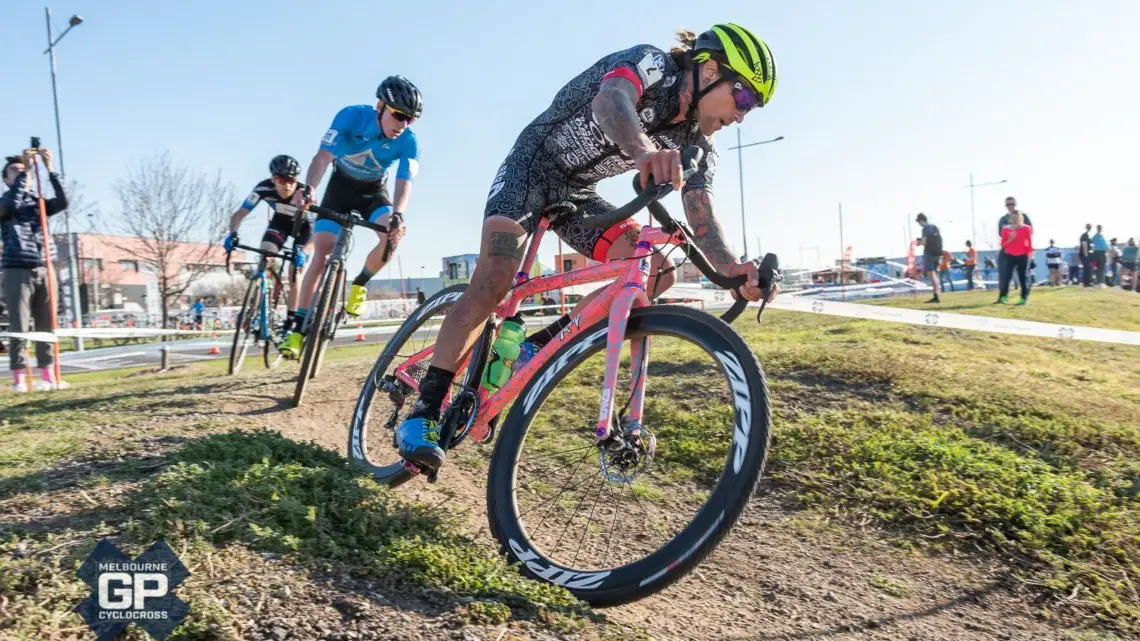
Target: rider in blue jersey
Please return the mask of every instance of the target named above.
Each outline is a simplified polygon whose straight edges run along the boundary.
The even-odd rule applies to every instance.
[[[320,206],[342,213],[355,210],[374,222],[392,229],[390,244],[388,234],[378,233],[379,243],[369,254],[359,275],[353,281],[345,307],[348,315],[357,316],[361,313],[366,295],[365,285],[389,260],[404,232],[402,219],[410,198],[412,182],[418,171],[419,152],[416,137],[408,126],[422,113],[422,95],[412,83],[402,76],[390,76],[377,89],[378,104],[349,106],[337,113],[307,171],[306,183],[316,188],[331,163],[334,168]],[[310,302],[328,257],[335,245],[341,227],[338,222],[319,216],[314,225],[314,251],[310,268],[306,271],[301,288],[301,302],[306,305]],[[287,357],[297,357],[301,352],[303,323],[308,307],[298,307],[293,332],[287,336],[280,349]],[[394,166],[396,170],[395,201],[388,198],[387,175]]]

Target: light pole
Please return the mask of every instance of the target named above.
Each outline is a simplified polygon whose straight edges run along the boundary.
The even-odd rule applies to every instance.
[[[56,66],[54,52],[55,45],[73,28],[84,21],[79,15],[73,15],[69,20],[68,26],[57,38],[53,38],[50,8],[45,7],[48,47],[44,53],[49,54],[56,131],[57,135],[57,146],[60,174],[65,176],[64,153],[62,140],[56,78]],[[83,327],[80,306],[78,260],[77,256],[78,244],[77,239],[72,236],[70,211],[64,218],[69,259],[68,265],[71,276],[71,294],[73,321],[75,327]],[[76,337],[76,350],[83,350],[83,338]]]
[[[974,183],[973,175],[971,172],[970,177],[970,184],[963,187],[970,189],[971,223],[971,244],[977,247],[976,234],[975,214],[974,195],[974,188],[979,187],[996,185],[1006,183],[1006,179],[998,181],[985,183]]]
[[[740,180],[741,208],[743,240],[744,241],[742,262],[747,260],[748,253],[747,246],[747,235],[745,218],[744,195],[744,186],[742,156],[742,148],[751,147],[780,141],[784,139],[783,135],[772,139],[754,143],[750,143],[746,145],[741,143],[741,131],[738,127],[736,131],[738,146],[728,148],[730,150],[738,150],[738,160]]]

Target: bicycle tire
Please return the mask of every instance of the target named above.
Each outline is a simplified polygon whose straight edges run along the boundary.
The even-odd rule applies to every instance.
[[[229,358],[228,375],[235,375],[240,371],[246,355],[253,323],[254,310],[260,289],[260,280],[256,278],[249,282],[240,311],[235,323],[235,330]]]
[[[365,446],[373,400],[378,391],[381,379],[406,342],[428,321],[434,316],[445,312],[453,306],[467,288],[467,284],[456,284],[438,292],[427,300],[404,322],[382,350],[364,383],[354,408],[349,428],[348,443],[349,458],[367,469],[378,482],[397,487],[416,475],[406,470],[399,461],[384,465],[375,465],[366,455]]]
[[[519,518],[516,497],[516,466],[527,429],[549,394],[574,368],[590,356],[606,349],[608,321],[603,321],[586,330],[557,352],[525,387],[506,418],[490,461],[487,493],[489,526],[501,549],[525,577],[564,586],[579,599],[597,607],[615,606],[647,597],[681,579],[714,550],[735,523],[754,492],[764,466],[769,446],[771,416],[768,387],[762,368],[745,341],[720,319],[687,307],[664,305],[634,309],[629,318],[626,336],[672,335],[695,343],[719,360],[733,392],[735,432],[725,465],[709,497],[687,526],[654,552],[645,557],[614,569],[582,571],[557,564],[536,549]],[[743,431],[743,408],[750,412],[751,424]]]
[[[271,370],[276,368],[284,357],[278,348],[281,341],[274,339],[274,334],[281,321],[277,316],[277,309],[285,286],[277,276],[273,278],[273,292],[267,304],[267,318],[266,339],[263,345],[263,363],[266,368]]]
[[[340,264],[333,260],[328,266],[322,278],[322,285],[319,302],[314,309],[309,334],[304,337],[303,356],[293,398],[292,407],[298,407],[303,399],[307,383],[314,364],[319,345],[323,342],[323,331],[325,318],[328,312],[329,303],[334,291],[332,287],[328,286],[330,282],[334,283],[340,270]]]
[[[327,348],[332,341],[343,315],[343,309],[340,304],[344,294],[346,275],[343,269],[338,269],[333,289],[333,297],[329,304],[325,315],[324,330],[321,334],[321,339],[317,346],[317,352],[313,366],[310,372],[310,379],[316,378],[320,371]]]

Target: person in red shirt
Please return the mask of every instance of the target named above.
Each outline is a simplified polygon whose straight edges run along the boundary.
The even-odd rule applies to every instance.
[[[973,247],[971,241],[967,240],[966,245],[967,248],[964,263],[968,290],[973,290],[975,286],[974,281],[974,275],[977,265],[977,251]]]
[[[1015,212],[1010,215],[1008,226],[1001,229],[1001,239],[1002,249],[1008,259],[1002,262],[999,279],[999,297],[995,304],[1006,304],[1010,282],[1013,274],[1016,269],[1021,289],[1021,298],[1017,305],[1026,305],[1029,293],[1028,266],[1030,257],[1033,251],[1032,240],[1032,226],[1023,223],[1023,218],[1020,212]]]

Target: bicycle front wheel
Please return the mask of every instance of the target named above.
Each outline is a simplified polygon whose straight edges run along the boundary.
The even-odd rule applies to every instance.
[[[278,308],[285,286],[279,278],[273,276],[272,283],[272,292],[269,297],[267,309],[267,327],[262,330],[266,338],[263,344],[263,361],[265,368],[274,369],[280,364],[283,356],[279,349],[283,336],[280,331],[283,319],[278,311]]]
[[[316,378],[320,371],[328,345],[333,340],[337,328],[343,319],[344,312],[342,303],[345,298],[345,284],[346,276],[343,269],[337,269],[332,289],[333,295],[327,306],[324,317],[323,330],[321,334],[321,339],[316,348],[317,350],[314,363],[309,378]]]
[[[249,342],[253,337],[258,296],[261,290],[261,281],[256,278],[249,282],[235,325],[235,331],[229,359],[228,373],[235,376],[240,370],[248,349]]]
[[[550,358],[513,403],[490,463],[487,492],[489,525],[501,549],[525,576],[563,586],[596,608],[630,602],[660,591],[689,572],[720,543],[745,508],[760,478],[768,451],[770,412],[767,382],[758,361],[743,339],[721,320],[692,308],[663,305],[636,309],[629,317],[614,397],[614,436],[600,443],[594,436],[609,324],[605,321],[584,331]],[[639,421],[618,419],[637,404],[630,382],[635,377],[645,383],[644,411]],[[639,440],[629,436],[635,427],[641,431]]]
[[[321,346],[325,341],[324,331],[326,319],[329,313],[340,271],[340,262],[332,261],[328,266],[322,278],[319,301],[313,309],[309,332],[304,338],[303,347],[303,355],[294,394],[292,406],[297,408],[302,402],[307,384],[310,379],[319,356]]]

